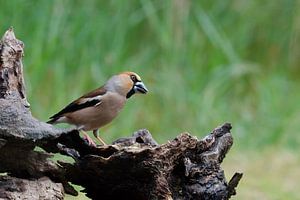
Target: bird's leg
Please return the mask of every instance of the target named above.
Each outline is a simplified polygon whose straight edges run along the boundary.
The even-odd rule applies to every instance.
[[[93,130],[94,137],[95,136],[98,140],[99,142],[100,140],[100,143],[104,144],[102,145],[106,145],[106,143],[102,140],[104,139],[100,138],[98,131],[98,129],[97,129]]]
[[[96,144],[92,139],[91,137],[90,139],[90,137],[85,131],[81,130],[81,131],[84,135],[84,139],[87,141],[90,146],[92,146],[96,147],[97,145]]]

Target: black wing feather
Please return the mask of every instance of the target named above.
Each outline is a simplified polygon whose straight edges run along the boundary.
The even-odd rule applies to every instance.
[[[93,100],[85,102],[86,103],[78,104],[74,102],[71,103],[62,110],[56,114],[51,117],[50,118],[50,119],[54,119],[57,118],[66,113],[73,112],[74,112],[81,109],[88,107],[94,106],[100,102],[102,100],[98,99],[93,99]]]
[[[101,101],[101,99],[93,98],[100,95],[104,95],[107,91],[104,87],[103,85],[102,87],[101,87],[90,92],[84,95],[78,99],[74,101],[68,105],[63,109],[61,111],[50,117],[50,121],[49,119],[48,123],[55,123],[56,120],[59,119],[62,115],[70,112],[74,112],[81,109],[94,106],[100,103]],[[83,103],[80,103],[80,99],[84,98],[83,99],[87,98],[91,98],[92,99]]]

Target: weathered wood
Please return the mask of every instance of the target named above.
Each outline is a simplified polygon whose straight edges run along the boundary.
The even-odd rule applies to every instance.
[[[16,92],[20,97],[20,98],[24,100],[26,106],[30,106],[29,105],[26,100],[26,96],[25,92],[23,74],[23,66],[21,60],[23,56],[23,52],[24,44],[19,40],[17,40],[11,27],[4,35],[1,40],[0,49],[1,54],[0,67],[1,67],[0,74],[0,97],[3,98],[12,93],[12,92]]]
[[[228,185],[227,189],[228,191],[229,198],[234,195],[236,195],[236,190],[234,189],[238,186],[239,182],[241,179],[243,175],[242,173],[235,173],[234,175],[229,182]]]
[[[95,147],[89,145],[80,136],[78,131],[73,129],[59,129],[38,120],[32,117],[26,97],[23,75],[22,55],[24,46],[22,42],[16,39],[12,29],[8,29],[0,42],[0,173],[5,172],[9,175],[0,177],[0,197],[12,199],[17,195],[29,195],[27,199],[43,198],[44,186],[49,183],[45,197],[52,199],[62,199],[64,189],[66,193],[77,195],[76,191],[70,186],[69,182],[83,186],[87,196],[93,199],[145,199],[199,199],[203,200],[214,199],[226,200],[235,194],[235,190],[242,175],[237,173],[228,184],[220,165],[233,142],[232,136],[230,132],[231,125],[227,123],[213,130],[211,134],[200,140],[186,133],[180,135],[170,142],[160,145],[155,141],[147,130],[141,130],[134,133],[132,137],[117,139],[112,145]],[[51,158],[53,153],[58,153],[72,157],[75,161],[69,164],[62,161],[55,162]],[[37,151],[35,147],[40,147],[45,151]],[[42,187],[40,191],[36,192],[38,186]]]
[[[61,200],[65,197],[64,196],[62,184],[58,183],[53,183],[49,178],[45,177],[33,180],[20,179],[18,178],[6,176],[0,176],[0,199],[5,199],[22,200],[26,199],[35,200],[48,200],[52,199]]]
[[[48,176],[54,181],[64,183],[65,187],[69,189],[68,183],[64,180],[61,167],[49,159],[51,155],[41,152],[34,151],[35,146],[45,140],[58,137],[63,133],[68,131],[55,128],[48,124],[39,121],[32,117],[26,97],[23,75],[23,69],[22,60],[24,44],[16,38],[11,27],[4,35],[0,41],[0,172],[7,172],[12,176],[23,178],[39,178],[44,176]],[[16,181],[18,183],[22,182],[22,187],[27,189],[16,191],[16,196],[23,192],[25,196],[32,194],[32,197],[27,199],[39,199],[34,195],[41,194],[36,192],[38,188],[32,183],[25,179],[23,180],[11,177],[10,182]],[[50,199],[60,199],[63,194],[63,187],[51,187],[46,191],[50,194],[62,194]],[[10,188],[6,185],[8,190],[15,191],[14,187]],[[54,182],[48,185],[57,185]],[[70,192],[75,194],[71,187]],[[2,194],[2,190],[0,190],[0,197]],[[14,196],[11,192],[9,196]],[[40,180],[35,183],[39,184]]]
[[[224,125],[216,129],[209,135],[203,139],[199,140],[186,133],[180,135],[173,140],[165,144],[159,146],[152,138],[150,133],[146,130],[142,130],[135,133],[133,137],[116,141],[113,146],[99,147],[91,154],[84,154],[79,157],[68,149],[62,148],[67,153],[76,159],[76,165],[61,163],[67,171],[66,175],[73,183],[81,185],[85,187],[85,191],[90,198],[95,199],[101,197],[101,199],[173,199],[227,199],[233,194],[234,188],[229,188],[222,170],[220,164],[231,146],[233,141],[230,132],[231,127],[229,123]]]
[[[23,77],[23,69],[22,60],[24,43],[16,38],[11,27],[3,36],[0,42],[0,109],[1,113],[0,118],[0,125],[1,137],[2,139],[17,138],[34,141],[39,139],[54,138],[67,131],[65,130],[58,129],[46,123],[40,121],[32,117],[29,107],[30,104],[27,102]]]

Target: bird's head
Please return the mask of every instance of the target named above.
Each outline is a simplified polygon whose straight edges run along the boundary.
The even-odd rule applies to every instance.
[[[148,92],[148,90],[142,81],[139,75],[133,72],[123,72],[110,78],[106,86],[110,87],[108,88],[115,91],[122,95],[126,96],[126,98],[130,98],[133,94],[137,93],[141,93],[144,94]]]

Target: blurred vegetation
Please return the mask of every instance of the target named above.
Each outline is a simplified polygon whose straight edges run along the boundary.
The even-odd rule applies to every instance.
[[[295,199],[298,192],[293,181],[288,189],[279,189],[284,170],[262,175],[267,168],[261,168],[262,163],[271,159],[270,164],[289,154],[294,164],[283,166],[288,170],[290,165],[296,168],[300,163],[296,153],[300,148],[300,92],[300,58],[300,0],[279,0],[275,1],[245,0],[194,1],[182,0],[133,0],[129,2],[121,0],[106,1],[54,0],[0,0],[0,29],[3,33],[8,27],[13,26],[16,34],[26,45],[24,61],[26,79],[27,93],[33,114],[41,120],[45,120],[68,103],[84,93],[101,85],[113,74],[129,70],[137,72],[143,79],[150,91],[146,96],[134,96],[127,104],[124,110],[114,122],[102,129],[102,137],[107,141],[130,135],[134,131],[141,128],[148,128],[160,143],[173,138],[181,132],[187,131],[199,137],[203,136],[219,124],[228,121],[234,125],[233,133],[235,140],[233,151],[224,165],[231,171],[251,169],[244,179],[237,199]],[[300,179],[299,173],[290,179]],[[278,151],[288,152],[275,156]],[[277,192],[270,195],[272,187]]]

